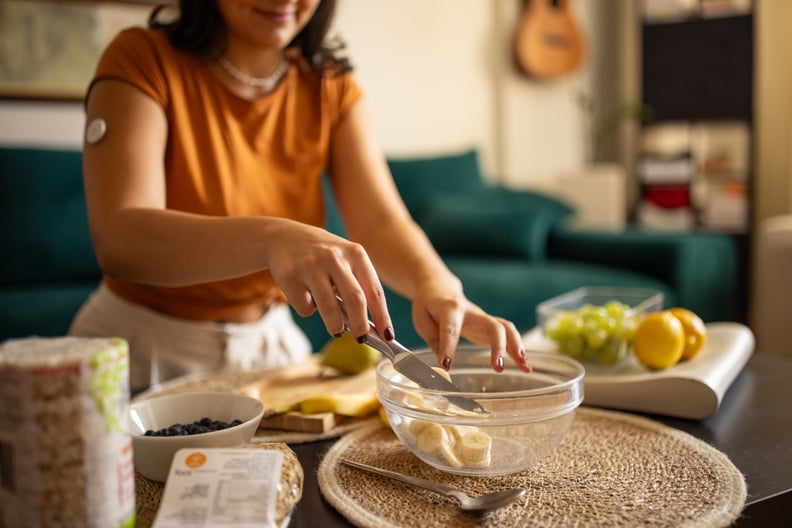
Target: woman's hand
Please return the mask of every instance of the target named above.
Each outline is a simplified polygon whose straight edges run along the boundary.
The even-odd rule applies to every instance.
[[[392,340],[394,336],[382,285],[368,255],[361,245],[332,234],[323,229],[285,219],[277,223],[277,232],[268,245],[269,269],[274,279],[298,314],[305,317],[318,310],[330,335],[338,335],[345,330],[338,298],[342,299],[352,335],[362,342],[369,330],[369,311],[380,336],[387,341]]]
[[[413,300],[412,314],[415,327],[420,336],[426,341],[435,353],[441,366],[447,370],[451,367],[460,338],[463,337],[476,344],[489,346],[491,350],[491,364],[493,369],[499,372],[504,370],[504,354],[508,354],[523,371],[530,372],[531,368],[526,359],[521,337],[513,323],[502,318],[489,315],[466,298],[459,284],[444,284],[448,281],[434,281],[420,288]]]

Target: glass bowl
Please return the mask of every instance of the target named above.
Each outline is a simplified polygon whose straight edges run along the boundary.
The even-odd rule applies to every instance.
[[[526,356],[533,368],[533,373],[524,373],[508,358],[503,373],[494,372],[490,365],[490,351],[488,347],[464,344],[459,346],[450,374],[453,382],[463,390],[461,394],[419,388],[394,369],[390,360],[381,361],[376,370],[378,395],[393,431],[412,453],[431,466],[449,473],[476,476],[491,476],[517,473],[529,468],[552,452],[564,437],[583,398],[584,367],[573,359],[553,353],[528,352]],[[486,414],[467,411],[450,404],[444,397],[448,394],[473,398],[487,410]],[[420,349],[415,354],[430,366],[436,365],[436,357],[430,349]]]
[[[181,448],[233,447],[248,443],[256,431],[264,413],[264,406],[258,399],[231,393],[212,392],[198,393],[190,392],[154,397],[138,401],[129,406],[127,425],[132,438],[134,463],[137,470],[145,477],[160,482],[166,481],[174,454]],[[215,431],[177,436],[145,436],[148,430],[158,431],[176,424],[187,425],[205,418],[230,423],[239,420],[240,424]]]
[[[537,307],[537,320],[544,334],[557,344],[559,352],[582,362],[610,367],[621,364],[627,357],[635,330],[641,319],[648,313],[663,309],[664,297],[662,292],[650,289],[605,287],[582,287],[542,302]]]

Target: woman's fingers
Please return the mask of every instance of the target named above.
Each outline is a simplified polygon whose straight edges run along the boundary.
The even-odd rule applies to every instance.
[[[506,350],[508,354],[515,362],[520,369],[526,372],[532,372],[531,367],[527,360],[522,340],[522,336],[512,322],[501,318],[495,318],[505,328],[506,344]]]
[[[447,369],[451,366],[461,336],[475,344],[487,346],[491,349],[491,365],[494,371],[500,372],[504,370],[506,354],[512,358],[517,366],[526,373],[532,370],[526,359],[521,335],[512,322],[502,318],[491,316],[470,303],[454,307],[454,303],[445,303],[445,309],[438,309],[432,314],[427,311],[414,310],[414,318],[420,333],[437,355],[439,364]]]
[[[390,316],[388,311],[383,287],[373,266],[362,246],[352,245],[346,259],[348,266],[332,277],[337,294],[342,300],[352,334],[362,342],[370,329],[369,320],[369,312],[380,337],[388,341],[394,339],[394,333]]]
[[[272,260],[270,268],[273,276],[298,314],[305,317],[318,310],[328,332],[332,335],[337,335],[344,331],[345,325],[339,298],[342,300],[346,318],[351,334],[362,342],[369,331],[369,311],[381,338],[392,340],[394,334],[384,295],[384,291],[374,267],[362,246],[322,231],[318,233],[307,230],[300,236],[293,236],[290,243]]]
[[[450,369],[455,356],[465,316],[465,308],[459,304],[455,298],[449,298],[438,304],[422,306],[419,302],[413,304],[413,318],[417,332],[435,352],[440,366],[446,370]]]

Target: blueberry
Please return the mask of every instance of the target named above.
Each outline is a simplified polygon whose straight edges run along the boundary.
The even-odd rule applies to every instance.
[[[200,434],[221,430],[239,425],[244,422],[238,419],[228,422],[205,417],[188,424],[174,423],[168,427],[157,430],[147,430],[143,436],[176,436]]]
[[[183,426],[180,424],[174,424],[167,428],[167,430],[169,435],[172,436],[178,436],[183,434]]]

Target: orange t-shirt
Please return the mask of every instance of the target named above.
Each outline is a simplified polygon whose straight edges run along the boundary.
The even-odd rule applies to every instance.
[[[261,99],[249,101],[232,94],[210,70],[204,58],[172,48],[163,31],[132,27],[120,33],[108,47],[99,62],[93,82],[102,79],[123,80],[140,89],[162,106],[169,124],[165,160],[166,206],[170,209],[212,216],[268,216],[285,217],[316,226],[324,225],[325,212],[320,178],[328,166],[330,138],[337,123],[361,96],[361,91],[351,73],[319,75],[310,71],[303,59],[291,55],[288,71],[274,91]],[[126,300],[181,318],[210,321],[225,321],[247,306],[271,304],[284,298],[268,270],[242,277],[183,287],[161,287],[142,284],[105,276],[104,280],[110,289]]]

